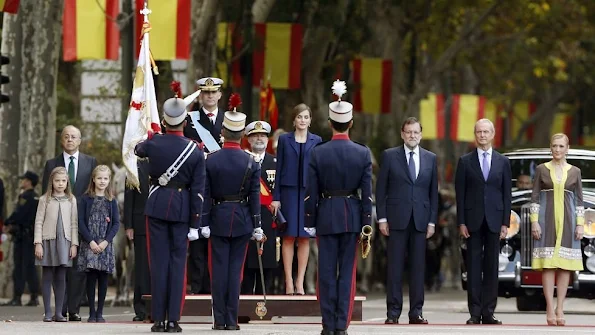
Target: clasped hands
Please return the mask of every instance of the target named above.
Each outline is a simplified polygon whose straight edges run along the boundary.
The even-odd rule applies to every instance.
[[[89,244],[90,247],[93,252],[93,253],[98,254],[104,251],[107,247],[109,243],[105,240],[98,244],[94,241],[91,241]]]

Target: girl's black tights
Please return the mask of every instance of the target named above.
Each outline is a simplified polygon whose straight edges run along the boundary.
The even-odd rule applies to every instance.
[[[55,316],[58,320],[62,318],[61,312],[64,301],[66,285],[66,272],[67,268],[62,266],[43,266],[42,273],[42,293],[45,313],[45,317],[48,318],[51,316],[51,290],[53,285],[55,300]]]
[[[90,313],[90,317],[95,317],[97,318],[102,317],[104,304],[106,296],[108,283],[108,273],[104,271],[100,271],[92,269],[89,269],[87,273],[86,285],[87,289],[87,296],[89,303]],[[98,298],[97,309],[95,309],[95,294],[96,282],[98,289]]]

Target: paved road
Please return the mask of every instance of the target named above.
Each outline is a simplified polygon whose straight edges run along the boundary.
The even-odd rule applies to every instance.
[[[378,295],[370,296],[364,304],[364,322],[352,324],[349,331],[350,335],[367,334],[381,335],[398,333],[403,334],[479,334],[485,335],[494,334],[517,334],[533,330],[543,334],[566,334],[571,331],[577,334],[595,334],[595,302],[581,299],[567,299],[566,307],[567,327],[545,327],[545,313],[521,313],[516,311],[515,301],[511,299],[498,299],[497,317],[506,323],[501,326],[467,326],[463,324],[468,317],[466,306],[466,294],[461,291],[447,291],[439,293],[427,294],[424,315],[431,324],[427,326],[411,326],[407,325],[391,326],[384,325],[385,311],[384,297]],[[150,324],[132,323],[133,309],[129,307],[106,307],[105,314],[108,324],[89,324],[85,322],[53,323],[44,323],[40,321],[43,313],[42,305],[37,307],[0,307],[0,330],[0,334],[81,334],[144,334],[149,333]],[[253,323],[242,326],[241,334],[320,334],[320,318],[283,318],[275,320],[276,324],[266,323]],[[184,317],[182,326],[185,333],[211,333],[209,317]],[[82,316],[87,317],[87,307],[82,307]],[[406,324],[407,318],[404,313],[400,321]],[[409,306],[406,300],[404,306]]]

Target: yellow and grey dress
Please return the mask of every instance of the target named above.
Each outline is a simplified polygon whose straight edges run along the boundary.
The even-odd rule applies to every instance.
[[[584,225],[584,214],[581,172],[579,168],[568,164],[564,167],[561,180],[557,179],[552,161],[540,165],[536,168],[535,173],[530,211],[530,217],[531,223],[538,222],[541,228],[542,235],[540,240],[534,240],[532,268],[537,270],[546,269],[583,270],[583,266],[580,242],[575,239],[575,229],[577,225]]]

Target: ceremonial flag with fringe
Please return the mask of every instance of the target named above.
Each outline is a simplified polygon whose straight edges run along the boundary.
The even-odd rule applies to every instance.
[[[134,154],[134,149],[137,144],[148,137],[148,131],[159,132],[161,130],[156,98],[155,87],[151,70],[152,62],[149,47],[149,33],[146,28],[144,32],[132,90],[130,106],[125,128],[122,148],[123,162],[127,171],[127,185],[139,189],[140,185],[138,175],[137,161],[138,157]],[[144,27],[149,28],[148,20],[144,19],[147,25]]]

